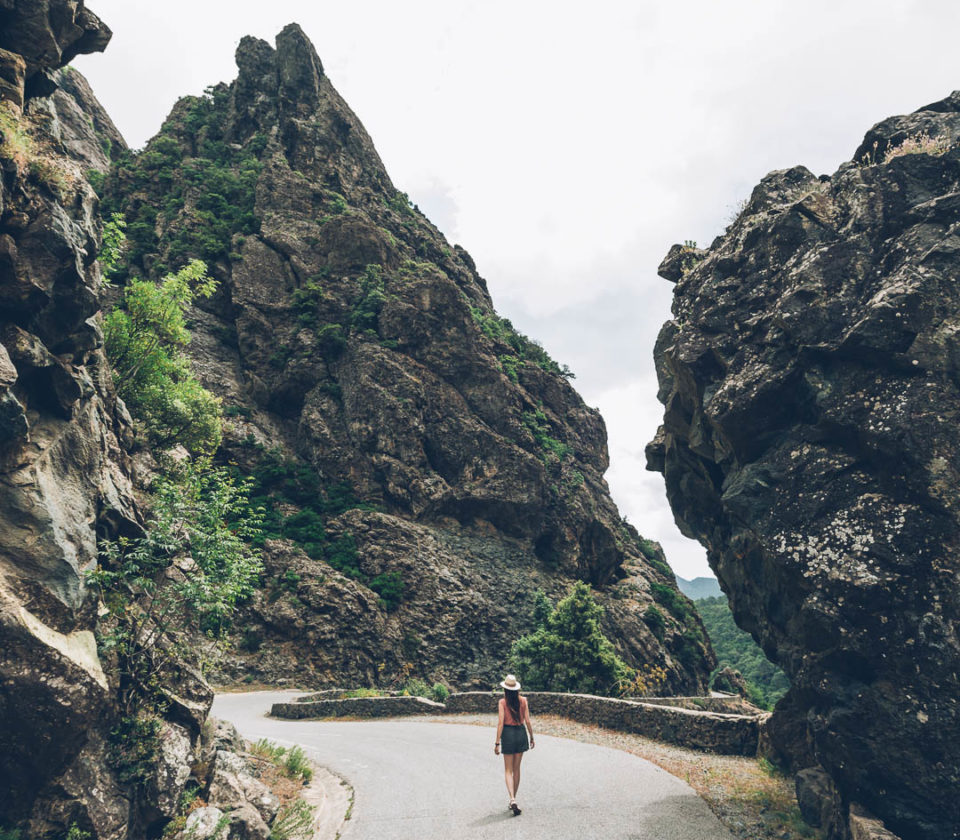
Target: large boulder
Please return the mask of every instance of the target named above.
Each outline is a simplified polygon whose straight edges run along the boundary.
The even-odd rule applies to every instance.
[[[908,840],[960,837],[960,643],[960,242],[957,231],[960,185],[960,95],[874,126],[855,158],[831,176],[816,177],[802,167],[771,173],[757,186],[739,218],[706,251],[675,246],[661,271],[675,285],[673,317],[662,329],[655,351],[664,424],[648,451],[650,467],[663,473],[671,506],[683,532],[702,541],[739,623],[788,674],[794,688],[774,715],[773,732],[784,736],[780,746],[798,768],[823,766],[843,803],[859,802]]]

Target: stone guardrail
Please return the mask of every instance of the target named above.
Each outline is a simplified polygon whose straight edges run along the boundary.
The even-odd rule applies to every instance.
[[[345,717],[373,718],[448,713],[444,705],[420,697],[408,696],[385,696],[377,697],[334,699],[305,702],[279,703],[272,705],[271,716],[291,719]]]
[[[556,715],[580,722],[631,733],[680,746],[721,754],[756,756],[761,726],[767,715],[745,715],[693,710],[667,705],[586,695],[543,692],[526,692],[534,720],[538,714]],[[499,692],[464,692],[450,695],[444,705],[423,698],[404,696],[337,699],[274,704],[271,714],[276,717],[297,719],[353,716],[371,718],[432,714],[483,713],[496,714]]]

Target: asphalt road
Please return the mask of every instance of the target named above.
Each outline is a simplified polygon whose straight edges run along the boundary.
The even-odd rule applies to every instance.
[[[645,760],[617,750],[549,736],[537,736],[537,747],[524,757],[518,801],[524,813],[516,818],[508,812],[502,759],[493,753],[495,729],[469,725],[403,720],[349,722],[288,721],[264,717],[273,702],[290,698],[290,691],[217,695],[212,714],[233,723],[248,740],[264,737],[284,745],[300,744],[313,760],[347,780],[356,791],[352,818],[343,825],[342,840],[514,840],[577,840],[590,837],[606,840],[733,840],[731,836],[688,785]]]

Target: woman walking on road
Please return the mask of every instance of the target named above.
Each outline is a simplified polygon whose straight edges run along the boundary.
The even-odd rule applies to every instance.
[[[495,749],[495,754],[503,754],[506,787],[510,798],[509,807],[516,816],[522,812],[516,802],[516,795],[520,782],[520,769],[524,751],[535,747],[534,737],[527,699],[520,696],[521,685],[514,675],[508,674],[500,684],[504,691],[504,697],[499,700],[498,722]]]

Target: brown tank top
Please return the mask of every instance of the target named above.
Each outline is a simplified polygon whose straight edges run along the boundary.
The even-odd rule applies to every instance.
[[[501,698],[499,702],[504,712],[504,721],[505,725],[523,725],[523,720],[525,720],[527,715],[527,701],[525,697],[520,697],[520,710],[521,720],[517,721],[512,714],[510,708],[507,704],[505,698]]]

